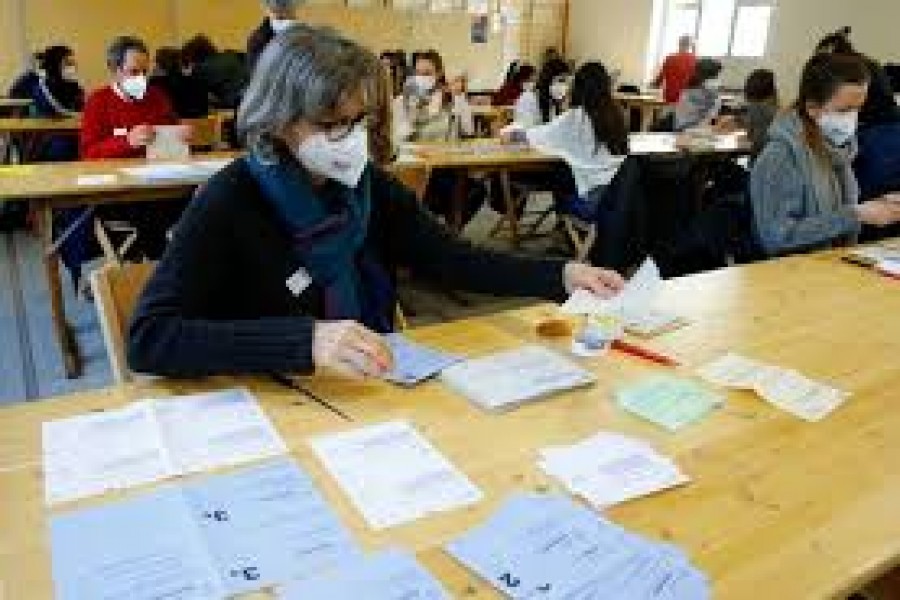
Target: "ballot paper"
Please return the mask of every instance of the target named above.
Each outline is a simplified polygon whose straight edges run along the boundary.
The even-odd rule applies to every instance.
[[[160,480],[182,474],[250,461],[286,453],[286,446],[249,392],[235,389],[164,400],[150,400],[134,403],[121,409],[89,414],[42,423],[43,462],[45,477],[45,500],[50,505]]]
[[[872,265],[875,265],[883,261],[900,261],[900,245],[894,244],[886,244],[882,245],[866,246],[855,248],[848,253],[850,257]]]
[[[603,299],[587,290],[581,289],[575,291],[561,307],[561,311],[565,314],[579,316],[613,316],[622,321],[628,333],[643,336],[652,336],[685,324],[684,318],[656,308],[656,304],[663,285],[663,281],[659,270],[652,258],[648,258],[626,284],[623,290],[612,299]]]
[[[310,480],[293,462],[283,460],[223,476],[212,477],[184,486],[171,486],[128,500],[55,516],[50,520],[50,540],[56,597],[63,600],[94,598],[127,598],[131,600],[155,600],[166,598],[184,600],[219,599],[326,572],[361,558],[361,553]]]
[[[706,600],[711,594],[708,580],[677,547],[648,540],[626,530],[564,497],[528,495],[513,496],[485,523],[452,542],[445,548],[453,557],[480,576],[508,597],[515,600],[610,599],[635,599]]]
[[[441,352],[413,342],[402,335],[397,333],[384,336],[392,352],[394,361],[394,369],[384,377],[388,381],[405,386],[413,386],[423,382],[435,376],[448,367],[461,361],[461,357]]]
[[[116,174],[94,174],[90,175],[79,175],[76,179],[76,185],[83,187],[105,186],[114,184],[117,182],[118,178]]]
[[[589,372],[555,352],[538,345],[527,345],[516,349],[459,363],[448,368],[441,375],[441,381],[485,410],[501,410],[513,408],[523,403],[557,393],[589,385],[595,382],[595,377]]]
[[[118,170],[126,175],[147,183],[169,181],[191,183],[199,183],[206,180],[230,163],[230,158],[220,160],[212,160],[181,162],[166,162],[155,164],[150,164],[133,167],[124,167]]]
[[[301,582],[292,583],[283,587],[278,594],[279,600],[307,600],[316,599],[341,600],[449,600],[450,596],[437,580],[422,567],[413,556],[399,550],[387,550],[364,560],[346,564],[338,572]]]
[[[147,160],[184,160],[190,157],[190,148],[188,144],[185,140],[185,135],[186,127],[179,125],[162,125],[153,127],[154,134],[152,139],[146,149]]]
[[[539,465],[544,472],[560,481],[572,493],[584,498],[597,508],[603,508],[685,484],[690,480],[672,460],[659,454],[649,444],[617,433],[600,432],[574,445],[546,448],[539,451],[540,457]]]
[[[345,432],[314,438],[310,443],[315,454],[372,528],[383,529],[411,522],[431,514],[451,510],[478,502],[482,497],[482,492],[406,421],[391,421]]]
[[[690,380],[669,376],[654,376],[616,391],[616,401],[621,407],[670,431],[674,432],[704,417],[711,411],[724,403],[723,397]]]
[[[836,409],[849,397],[850,393],[810,379],[796,371],[766,364],[734,354],[728,354],[698,369],[698,374],[709,382],[728,388],[752,390],[769,403],[806,421],[820,421]]]

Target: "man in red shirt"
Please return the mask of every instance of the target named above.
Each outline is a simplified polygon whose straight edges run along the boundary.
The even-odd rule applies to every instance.
[[[154,134],[153,125],[177,125],[177,118],[169,99],[161,89],[148,85],[148,74],[150,67],[150,59],[147,47],[141,40],[127,36],[114,39],[107,52],[107,63],[112,76],[112,83],[93,92],[88,99],[84,108],[80,136],[81,155],[83,159],[102,159],[140,157],[145,155],[147,145],[152,141]],[[184,133],[187,140],[190,132],[187,128]]]
[[[147,45],[137,38],[124,36],[114,39],[107,52],[107,61],[112,83],[93,92],[85,103],[80,134],[80,152],[83,160],[95,160],[125,158],[139,158],[146,155],[146,148],[154,139],[154,126],[178,124],[177,118],[170,101],[163,90],[148,84],[150,61]],[[178,219],[186,204],[186,200],[103,206],[98,211],[99,220],[124,222],[129,225],[121,231],[137,230],[138,238],[126,259],[154,259],[159,257],[166,244],[166,234]],[[191,127],[183,127],[184,140],[189,142]]]
[[[679,38],[679,52],[666,57],[659,74],[653,84],[655,88],[663,86],[664,99],[667,104],[674,104],[678,102],[682,92],[687,86],[695,70],[697,58],[693,50],[693,39],[686,35]]]

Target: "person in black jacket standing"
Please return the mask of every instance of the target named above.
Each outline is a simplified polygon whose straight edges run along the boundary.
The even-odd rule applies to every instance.
[[[170,376],[266,373],[310,373],[323,367],[349,376],[378,376],[391,368],[393,359],[380,334],[392,330],[396,299],[393,273],[400,266],[448,286],[475,291],[559,300],[580,287],[608,297],[624,284],[619,274],[583,264],[548,258],[528,258],[478,249],[451,234],[423,209],[413,194],[369,160],[368,113],[381,68],[375,55],[328,29],[295,28],[276,37],[262,57],[238,113],[238,126],[250,152],[217,174],[199,191],[175,229],[173,239],[139,301],[129,329],[128,359],[134,371]]]
[[[267,15],[259,27],[250,35],[247,45],[247,63],[248,71],[252,73],[262,53],[266,47],[277,34],[297,23],[297,8],[303,0],[263,0]]]

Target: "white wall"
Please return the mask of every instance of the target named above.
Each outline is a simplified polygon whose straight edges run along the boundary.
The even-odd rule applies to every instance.
[[[853,28],[852,38],[859,50],[882,62],[900,62],[900,0],[780,0],[774,16],[766,58],[728,61],[723,79],[727,85],[739,87],[746,75],[754,68],[765,67],[775,70],[783,96],[787,100],[795,94],[800,71],[820,37],[846,24]],[[637,82],[643,79],[645,58],[650,39],[653,14],[653,0],[571,0],[570,47],[572,55],[577,59],[598,58],[614,68],[622,68],[624,79]]]

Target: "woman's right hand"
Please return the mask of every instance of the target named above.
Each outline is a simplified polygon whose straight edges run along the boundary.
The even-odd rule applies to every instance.
[[[857,205],[856,210],[858,216],[861,222],[865,224],[882,227],[900,222],[900,203],[892,200],[880,199],[876,199]]]
[[[144,124],[136,126],[129,131],[127,137],[129,144],[132,148],[138,148],[146,146],[154,139],[154,130],[152,126]]]
[[[322,368],[330,369],[350,378],[379,377],[393,370],[393,357],[390,349],[381,336],[354,321],[317,321],[314,326],[313,347],[313,360],[317,369]]]

